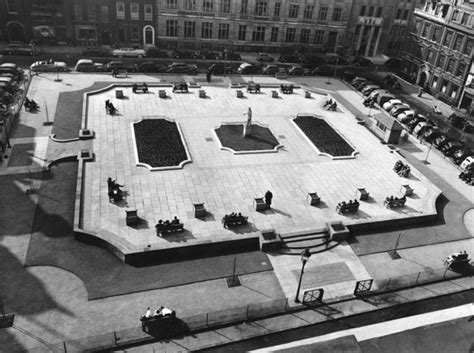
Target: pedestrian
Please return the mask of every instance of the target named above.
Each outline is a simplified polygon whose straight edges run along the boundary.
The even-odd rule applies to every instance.
[[[418,93],[418,97],[422,97],[423,92],[424,92],[423,88],[420,88]]]
[[[105,106],[106,114],[108,114],[110,105],[110,101],[108,98],[105,102]]]
[[[152,314],[151,315],[151,311],[150,307],[148,307],[146,312],[145,314],[145,318],[150,318]]]
[[[212,74],[209,70],[206,75],[207,82],[209,83],[211,82],[211,78]]]
[[[268,189],[267,192],[265,194],[265,202],[267,206],[267,208],[270,208],[271,206],[272,199],[273,195]]]

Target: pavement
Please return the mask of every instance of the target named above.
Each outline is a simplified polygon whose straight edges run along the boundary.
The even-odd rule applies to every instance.
[[[163,303],[176,309],[182,318],[233,308],[291,298],[297,285],[297,274],[301,265],[298,256],[268,255],[274,271],[242,275],[240,279],[244,286],[229,289],[222,279],[218,279],[89,301],[84,283],[72,273],[57,267],[46,266],[24,267],[30,238],[38,235],[32,230],[38,197],[36,191],[47,181],[41,172],[49,160],[64,152],[64,145],[53,144],[49,138],[53,127],[45,123],[55,115],[59,91],[72,91],[86,87],[99,80],[89,75],[64,75],[62,82],[54,82],[55,75],[42,74],[34,79],[29,94],[45,106],[37,114],[21,113],[11,139],[13,149],[7,151],[7,156],[16,160],[22,158],[20,153],[14,157],[15,146],[29,144],[24,148],[32,157],[9,166],[8,157],[0,167],[2,194],[1,211],[4,216],[0,226],[2,260],[7,271],[2,271],[0,293],[6,312],[16,313],[15,327],[0,330],[0,345],[13,352],[35,347],[53,347],[61,342],[102,334],[123,330],[137,331],[137,319],[146,307]],[[385,253],[368,254],[358,258],[350,246],[343,245],[318,257],[318,265],[330,265],[345,282],[327,284],[328,299],[336,301],[339,296],[351,294],[356,279],[365,279],[371,276],[387,277],[441,267],[441,258],[461,248],[473,254],[474,244],[471,238],[442,244],[427,245],[417,249],[404,249],[401,253],[405,265],[388,260]],[[155,349],[181,350],[193,347],[204,347],[226,341],[223,336],[235,339],[286,329],[310,322],[327,319],[327,315],[310,311],[299,317],[290,316],[290,320],[262,320],[255,324],[238,326],[231,331],[188,336],[177,342],[161,342]],[[452,188],[472,204],[472,190],[466,190],[462,184],[453,181],[454,166],[431,150],[427,167],[446,183],[443,187]],[[472,278],[465,277],[424,288],[416,288],[396,295],[409,301],[455,291],[472,288]],[[350,95],[351,91],[344,84],[333,80],[329,86],[323,78],[295,78],[294,82],[308,87]],[[379,304],[372,306],[360,300],[344,301],[337,305],[338,314],[331,317],[340,317],[385,305],[394,299],[382,298]],[[310,263],[307,268],[309,280],[302,289],[322,284],[320,279],[311,280],[311,273],[319,268]],[[423,162],[428,147],[410,140],[421,152],[412,153],[414,157]],[[360,140],[374,138],[366,131],[358,130]],[[86,141],[72,147],[75,151],[90,143]],[[101,75],[99,81],[113,81],[109,76]],[[472,224],[471,212],[467,212],[466,224]],[[156,77],[144,76],[138,80],[156,80]],[[340,114],[341,123],[349,117]],[[439,101],[439,109],[448,109]],[[342,124],[337,126],[342,130],[349,128]],[[349,268],[349,272],[342,266],[341,261]],[[350,103],[357,105],[355,96]],[[33,191],[30,195],[24,195],[28,190]]]

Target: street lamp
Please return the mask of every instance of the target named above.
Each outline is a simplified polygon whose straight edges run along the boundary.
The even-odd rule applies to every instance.
[[[307,262],[311,255],[309,248],[305,248],[301,253],[301,258],[302,266],[300,274],[298,286],[296,294],[294,301],[296,303],[300,303],[299,296],[300,289],[305,266]]]

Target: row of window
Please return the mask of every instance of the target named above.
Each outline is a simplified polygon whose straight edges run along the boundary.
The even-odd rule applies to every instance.
[[[383,7],[378,7],[377,10],[375,6],[371,6],[369,7],[365,5],[362,5],[360,11],[359,15],[361,16],[374,17],[382,17],[383,13]],[[396,19],[400,19],[407,20],[409,15],[410,11],[409,9],[398,9],[396,13]]]
[[[418,20],[415,24],[414,32],[422,37],[435,42],[440,43],[444,46],[467,55],[471,55],[473,44],[473,38],[468,38],[463,34],[459,32],[456,33],[452,30],[445,30],[443,41],[442,36],[443,28],[438,26],[433,25],[432,23],[426,22],[423,27],[423,29],[420,34],[422,22]]]
[[[450,6],[447,4],[438,4],[434,1],[430,3],[428,1],[424,7],[423,11],[435,16],[443,18],[443,19],[447,17],[449,10]],[[470,13],[461,11],[458,9],[454,9],[451,15],[451,21],[459,23],[463,25],[468,25]]]
[[[315,30],[313,34],[310,29],[301,29],[298,34],[296,28],[287,28],[286,31],[281,30],[280,27],[273,27],[268,29],[264,26],[256,26],[250,31],[246,25],[239,25],[237,35],[237,40],[242,41],[250,40],[254,42],[263,42],[267,40],[271,42],[280,42],[280,33],[283,33],[285,42],[290,43],[294,43],[298,42],[304,44],[323,44],[325,30]],[[213,30],[217,29],[217,38],[227,40],[230,36],[230,25],[227,23],[216,24],[212,22],[202,22],[200,28],[200,38],[205,39],[213,39]],[[197,38],[198,29],[195,21],[184,21],[184,38]],[[180,34],[180,28],[177,20],[166,20],[166,36],[171,37],[178,37]],[[249,37],[251,33],[251,39]]]
[[[300,6],[300,4],[292,3],[285,9],[285,3],[282,7],[282,2],[273,3],[273,8],[270,8],[270,1],[256,0],[253,15],[258,16],[271,16],[278,17],[286,15],[290,18],[298,18],[302,14],[302,19],[313,19],[313,15],[315,14],[315,6],[311,5]],[[220,0],[218,9],[214,4],[214,0],[203,0],[199,2],[196,0],[184,0],[184,9],[187,11],[201,11],[207,13],[211,13],[218,11],[221,13],[232,13],[231,0]],[[329,6],[320,6],[317,15],[317,20],[328,20]],[[340,21],[342,17],[342,7],[334,7],[332,14],[331,21]],[[239,13],[243,15],[249,15],[249,4],[248,0],[242,0],[240,6]],[[166,7],[169,9],[178,9],[178,0],[166,0]]]
[[[133,20],[140,20],[139,7],[138,3],[130,3],[130,19]],[[125,19],[125,3],[123,2],[117,2],[116,5],[116,11],[117,19]],[[144,20],[152,20],[153,18],[153,8],[152,4],[144,4]]]
[[[97,21],[97,5],[93,4],[88,4],[84,10],[83,4],[75,3],[73,8],[76,21],[88,21],[93,22]],[[132,20],[140,20],[140,8],[138,3],[130,3],[129,12],[129,18]],[[143,9],[144,21],[153,21],[153,6],[150,4],[145,4]],[[124,2],[116,2],[116,15],[117,19],[125,19],[126,17],[125,6]],[[100,6],[99,16],[101,22],[109,22],[109,6]],[[83,13],[85,9],[86,14]]]
[[[434,76],[431,85],[432,88],[448,96],[453,99],[457,99],[456,98],[459,92],[459,86],[458,86],[453,83],[451,83],[449,90],[448,92],[449,81],[446,79],[441,79],[437,76]]]
[[[426,53],[425,60],[431,64],[438,67],[446,72],[453,74],[457,77],[461,77],[465,74],[467,66],[466,62],[460,62],[458,59],[452,58],[447,59],[446,55],[440,54],[436,57],[437,52],[431,50],[427,50]],[[455,67],[457,63],[457,68]]]

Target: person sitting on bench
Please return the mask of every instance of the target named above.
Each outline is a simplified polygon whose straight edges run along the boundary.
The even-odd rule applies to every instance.
[[[328,106],[330,107],[333,103],[333,102],[332,98],[328,98],[330,99],[327,99],[323,107],[327,107]]]
[[[146,93],[148,92],[148,87],[146,83],[144,82],[142,86],[143,88],[143,92]]]
[[[173,220],[172,219],[171,224],[179,224],[180,223],[178,218],[177,217],[176,215]]]
[[[123,185],[121,185],[115,182],[117,181],[113,180],[109,177],[107,180],[108,187],[109,191],[116,189],[116,190],[121,191],[120,188],[121,187],[125,186]]]

